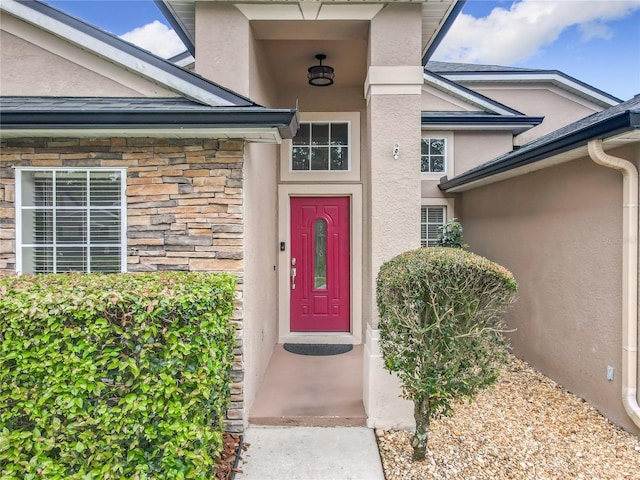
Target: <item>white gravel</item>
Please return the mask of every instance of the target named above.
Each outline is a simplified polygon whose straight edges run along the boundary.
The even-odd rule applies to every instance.
[[[423,462],[412,462],[411,433],[402,431],[376,431],[386,480],[503,479],[533,480],[556,479],[611,479],[640,480],[640,438],[624,431],[606,420],[597,410],[515,357],[511,358],[495,388],[482,392],[472,404],[457,403],[454,416],[431,421],[428,456]]]

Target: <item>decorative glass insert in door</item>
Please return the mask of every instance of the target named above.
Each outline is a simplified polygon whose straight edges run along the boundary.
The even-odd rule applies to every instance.
[[[314,288],[319,289],[327,289],[327,270],[326,266],[327,256],[327,224],[325,220],[321,219],[317,219],[314,224]]]

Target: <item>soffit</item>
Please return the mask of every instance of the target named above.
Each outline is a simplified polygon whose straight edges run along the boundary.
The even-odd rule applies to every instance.
[[[362,88],[366,74],[366,60],[367,44],[365,40],[310,40],[293,41],[283,40],[262,40],[263,52],[268,61],[270,73],[275,84],[282,88],[296,88],[307,85],[307,69],[318,62],[314,57],[320,52],[328,56],[324,63],[331,66],[335,69],[335,85],[331,88],[352,87]]]
[[[348,3],[343,1],[327,0],[322,1],[314,0],[279,0],[275,2],[271,0],[254,0],[250,3],[240,2],[236,0],[216,0],[233,3],[251,20],[337,20],[341,19],[350,20],[370,20],[386,4],[391,2],[387,0],[368,0],[356,3]],[[457,0],[422,0],[422,44],[424,53],[435,39],[445,20],[453,8]],[[164,0],[164,2],[191,41],[195,45],[195,0]],[[392,3],[416,3],[415,0],[396,0]]]

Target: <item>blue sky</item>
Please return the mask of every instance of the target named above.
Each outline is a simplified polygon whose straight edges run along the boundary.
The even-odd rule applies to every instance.
[[[625,100],[640,92],[640,0],[469,0],[432,59],[559,70],[591,85]],[[80,18],[164,56],[170,56],[183,50],[177,37],[151,0],[49,0],[50,4]]]

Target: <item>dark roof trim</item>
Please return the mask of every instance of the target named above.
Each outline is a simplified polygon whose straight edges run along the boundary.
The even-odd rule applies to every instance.
[[[456,82],[463,79],[457,77],[468,77],[473,81],[472,77],[480,75],[507,75],[515,77],[521,76],[542,75],[556,75],[570,82],[576,83],[583,88],[597,93],[607,98],[616,103],[620,103],[624,101],[606,92],[586,83],[558,70],[532,69],[520,70],[507,69],[503,70],[488,70],[484,71],[480,70],[458,71],[438,71],[439,74],[446,77],[454,77]],[[492,82],[497,81],[492,79]]]
[[[182,41],[190,54],[195,57],[195,47],[190,37],[185,30],[182,25],[174,15],[170,8],[161,0],[154,0],[155,5],[160,11],[165,18],[170,24],[178,36]]]
[[[542,144],[535,148],[525,150],[521,152],[517,150],[506,155],[502,160],[490,163],[484,167],[471,170],[450,180],[444,177],[439,186],[441,190],[446,191],[458,187],[543,160],[551,156],[560,154],[586,145],[589,140],[613,136],[634,129],[640,128],[640,112],[627,110],[598,123],[589,125],[584,128]]]
[[[201,89],[209,92],[237,106],[252,106],[257,105],[249,99],[177,66],[168,61],[117,37],[109,33],[37,0],[15,0],[20,4],[93,37],[143,61]]]
[[[481,128],[487,130],[495,129],[508,130],[517,135],[538,125],[544,120],[544,117],[534,117],[522,115],[506,116],[481,114],[473,114],[473,112],[459,112],[461,115],[455,115],[456,111],[451,114],[441,114],[444,112],[422,112],[421,119],[421,123],[423,127],[434,126],[446,126],[447,128],[458,129]]]
[[[501,115],[471,114],[467,114],[467,112],[459,112],[464,114],[462,115],[449,114],[442,114],[442,112],[425,112],[423,111],[421,115],[421,124],[427,124],[446,123],[450,124],[454,123],[467,124],[498,125],[523,124],[538,125],[544,120],[544,117],[537,117],[521,115],[505,116]]]
[[[447,86],[448,86],[449,93],[458,94],[463,93],[466,101],[477,104],[481,103],[485,103],[490,105],[494,111],[504,111],[514,115],[523,115],[523,113],[490,98],[453,81],[437,73],[432,72],[425,67],[424,72],[425,80],[431,79],[432,82],[441,82]]]
[[[184,51],[169,58],[166,60],[168,61],[174,64],[175,64],[183,60],[189,59],[193,58],[192,54],[187,50]]]
[[[44,129],[98,129],[121,128],[127,129],[146,128],[230,128],[277,128],[282,138],[293,138],[298,128],[297,110],[281,109],[243,108],[231,109],[217,109],[211,112],[193,111],[166,111],[162,112],[136,111],[33,111],[3,111],[0,117],[0,128],[8,130],[17,129],[39,130]]]
[[[425,66],[446,35],[463,8],[467,1],[468,0],[457,0],[449,15],[426,51],[422,58],[422,65]]]

